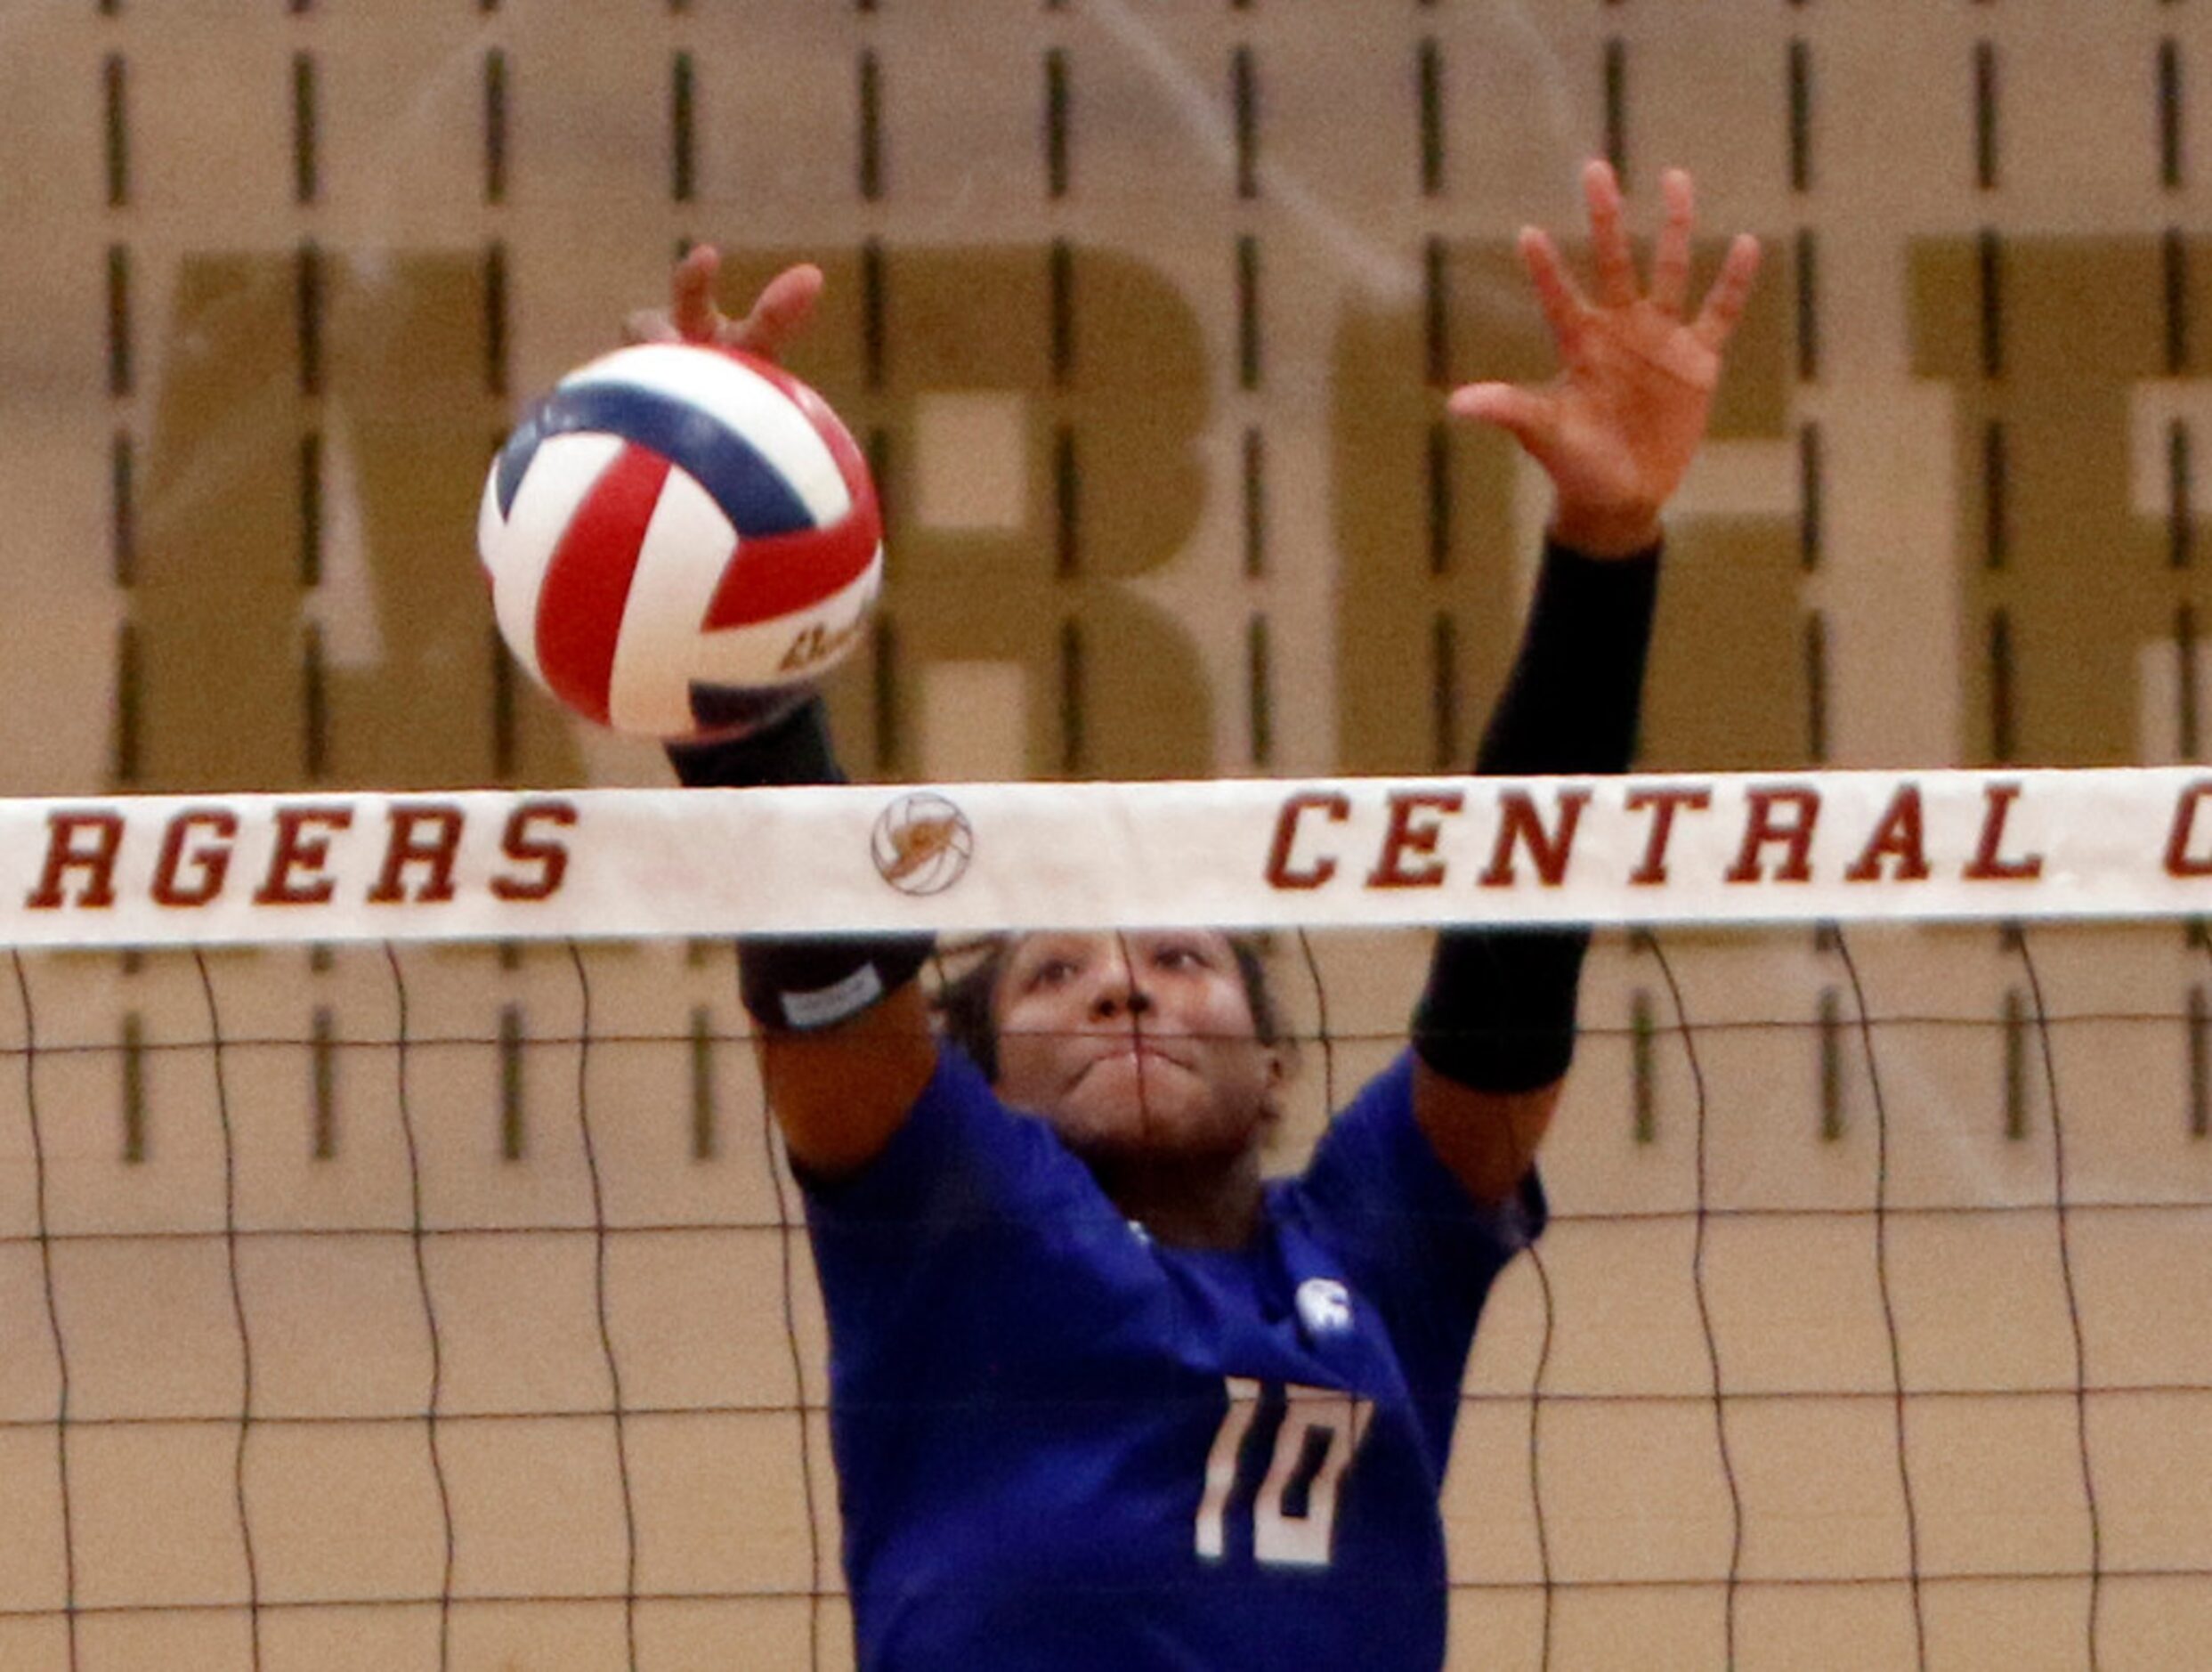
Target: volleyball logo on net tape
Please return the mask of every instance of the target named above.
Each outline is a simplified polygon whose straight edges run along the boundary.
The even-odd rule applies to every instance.
[[[902,796],[885,808],[871,831],[871,853],[878,872],[889,885],[908,895],[928,896],[944,892],[959,881],[968,867],[974,850],[974,832],[967,816],[952,801],[936,791],[917,791]]]
[[[657,344],[617,351],[573,371],[523,418],[493,464],[481,504],[478,543],[502,637],[531,676],[573,710],[622,732],[672,739],[713,735],[761,721],[790,706],[859,643],[882,579],[881,520],[867,465],[854,440],[819,394],[772,363],[739,352],[693,345]]]

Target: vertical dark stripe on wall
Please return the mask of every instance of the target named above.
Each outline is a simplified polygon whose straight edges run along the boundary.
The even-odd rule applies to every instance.
[[[1446,576],[1451,566],[1453,524],[1451,428],[1447,423],[1439,419],[1431,424],[1428,437],[1426,471],[1428,571],[1431,577]]]
[[[507,252],[504,241],[494,240],[486,248],[483,278],[483,320],[486,389],[490,396],[504,398],[510,391],[509,333],[508,324],[509,292]]]
[[[1801,426],[1798,434],[1800,565],[1804,573],[1812,573],[1819,570],[1823,554],[1824,527],[1824,468],[1822,434],[1818,424],[1809,421]]]
[[[1050,246],[1048,261],[1049,341],[1051,382],[1056,388],[1066,386],[1074,365],[1074,264],[1071,248],[1065,239],[1055,239]]]
[[[1236,287],[1238,322],[1239,386],[1247,392],[1258,389],[1261,377],[1261,342],[1260,286],[1260,252],[1258,239],[1249,232],[1239,237],[1236,247]]]
[[[1441,389],[1450,382],[1450,280],[1447,247],[1441,238],[1432,236],[1424,242],[1423,342],[1425,378],[1430,386]]]
[[[1992,612],[1989,619],[1987,648],[1989,695],[1989,729],[1991,759],[1999,765],[2011,763],[2014,757],[2014,714],[2013,697],[2014,669],[2009,616],[2001,607]]]
[[[1632,995],[1630,1022],[1632,1085],[1632,1138],[1640,1146],[1657,1142],[1656,1021],[1651,994],[1641,986]],[[1646,930],[1636,932],[1633,941],[1641,951],[1655,945]]]
[[[858,190],[863,202],[880,199],[884,188],[884,165],[880,111],[880,67],[873,50],[863,50],[860,55],[858,68]]]
[[[320,250],[312,239],[301,243],[296,257],[296,295],[299,392],[311,399],[320,394],[322,387],[324,293],[323,266]]]
[[[520,1006],[510,1002],[501,1007],[498,1033],[500,1085],[498,1120],[500,1155],[505,1161],[518,1162],[525,1158],[527,1148],[526,1106],[524,1083],[525,1043]]]
[[[108,380],[109,395],[119,399],[130,395],[134,386],[134,361],[131,311],[131,262],[127,248],[120,244],[111,244],[107,253]]]
[[[1069,135],[1070,94],[1066,51],[1053,47],[1045,53],[1045,110],[1044,142],[1048,197],[1056,201],[1066,197],[1069,184]]]
[[[301,436],[298,452],[299,584],[309,589],[320,585],[322,578],[323,524],[323,450],[321,432],[311,426]]]
[[[1265,768],[1273,763],[1273,728],[1271,707],[1271,658],[1268,627],[1265,615],[1256,613],[1249,620],[1247,634],[1247,694],[1252,761],[1255,767]]]
[[[1445,143],[1445,111],[1441,49],[1434,37],[1425,37],[1419,43],[1417,62],[1421,189],[1424,196],[1438,197],[1444,190]]]
[[[149,1150],[147,1108],[145,1091],[144,1033],[142,1013],[133,1010],[125,1013],[121,1024],[120,1049],[122,1088],[122,1137],[120,1158],[126,1165],[141,1165],[146,1161]]]
[[[1816,766],[1825,764],[1829,758],[1827,669],[1827,648],[1825,616],[1816,609],[1806,616],[1803,638],[1803,653],[1807,694],[1807,745],[1810,760]]]
[[[2189,1065],[2187,1129],[2192,1139],[2201,1140],[2212,1135],[2212,1005],[2208,1005],[2205,988],[2193,984],[2189,990],[2186,1004]]]
[[[2161,240],[2165,339],[2165,370],[2169,377],[2184,376],[2189,370],[2192,353],[2189,303],[2190,262],[2187,240],[2178,227],[2168,226]]]
[[[117,788],[131,789],[138,782],[141,743],[141,661],[136,631],[127,618],[117,626],[109,741],[109,778]],[[135,442],[130,431],[120,419],[111,439],[109,481],[110,504],[110,574],[115,587],[128,589],[136,580]],[[110,211],[126,207],[132,196],[128,70],[123,53],[108,53],[102,63],[105,195]],[[105,264],[107,382],[110,398],[120,400],[131,394],[134,382],[129,254],[125,244],[109,245]],[[121,0],[100,0],[101,16],[117,16]],[[74,1582],[72,1579],[70,1660],[75,1662]]]
[[[1082,773],[1087,756],[1085,696],[1084,645],[1081,620],[1072,616],[1063,621],[1059,638],[1060,706],[1062,741],[1061,770],[1071,776]]]
[[[2193,460],[2191,432],[2185,423],[2176,418],[2169,424],[2167,438],[2168,545],[2168,567],[2177,570],[2189,568],[2193,559]]]
[[[1833,987],[1824,987],[1819,994],[1818,1011],[1818,1033],[1819,1046],[1820,1118],[1819,1134],[1822,1142],[1839,1142],[1845,1134],[1843,1088],[1843,1024],[1839,994]]]
[[[310,622],[304,629],[302,645],[303,743],[303,775],[310,783],[321,783],[328,767],[328,726],[327,661],[321,627]]]
[[[1258,159],[1258,98],[1254,58],[1250,46],[1239,45],[1231,59],[1231,85],[1235,130],[1236,195],[1241,199],[1252,200],[1259,196]]]
[[[2009,474],[2007,429],[2002,420],[1991,420],[1985,427],[1983,442],[1983,499],[1984,568],[1994,572],[2005,569],[2009,558]]]
[[[670,196],[674,203],[693,202],[695,191],[695,71],[693,55],[685,50],[674,53],[671,68],[670,104]]]
[[[303,52],[294,54],[292,71],[295,202],[304,206],[316,201],[319,192],[318,77],[313,54]]]
[[[1053,453],[1055,570],[1057,580],[1071,580],[1081,575],[1082,561],[1081,533],[1081,480],[1076,436],[1072,426],[1062,422],[1055,430]]]
[[[2160,183],[2167,191],[2179,190],[2183,184],[2183,92],[2179,49],[2176,41],[2168,37],[2159,43],[2157,62],[2157,89]]]
[[[2005,376],[2005,261],[2002,242],[1995,229],[1984,228],[1979,235],[1977,244],[1977,276],[1981,370],[1984,377],[1993,381]]]
[[[112,438],[110,466],[111,553],[111,578],[116,587],[126,588],[134,583],[136,564],[135,459],[134,439],[127,430],[118,430]]]
[[[904,766],[899,698],[900,684],[900,644],[895,618],[887,611],[877,617],[872,635],[872,676],[871,695],[875,732],[878,771],[887,775],[896,775]]]
[[[695,1162],[713,1161],[718,1152],[714,1066],[714,1041],[711,1016],[706,1006],[693,1007],[690,1021],[691,1100],[690,1153]]]
[[[1975,174],[1977,186],[1983,191],[1994,191],[1999,183],[1999,84],[1997,54],[1994,43],[1985,40],[1976,43],[1973,57]]]
[[[1605,155],[1616,172],[1625,183],[1628,175],[1628,145],[1626,126],[1627,53],[1625,42],[1618,37],[1609,37],[1605,44],[1603,56],[1603,101]]]
[[[1796,373],[1800,382],[1811,383],[1818,380],[1820,368],[1820,343],[1819,327],[1819,275],[1817,235],[1811,228],[1801,228],[1795,236],[1794,272]]]
[[[897,496],[897,484],[893,474],[893,458],[889,431],[882,424],[872,424],[868,428],[863,448],[881,507],[893,505]],[[897,559],[893,550],[887,549],[885,558],[887,575],[897,574]]]
[[[1448,612],[1438,611],[1433,618],[1431,637],[1431,706],[1432,747],[1431,767],[1438,772],[1455,770],[1462,762],[1458,730],[1457,625]]]
[[[1244,434],[1243,452],[1244,571],[1248,579],[1260,579],[1268,573],[1266,472],[1265,434],[1256,426],[1248,426]]]
[[[130,789],[139,782],[142,734],[142,661],[135,626],[126,620],[117,629],[115,683],[110,771],[113,783],[119,788]]]
[[[2005,994],[2001,1013],[2004,1055],[2004,1132],[2007,1140],[2019,1141],[2028,1137],[2030,1129],[2028,1083],[2029,1020],[2027,1003],[2017,988],[2008,988]]]
[[[338,1147],[337,1118],[336,1103],[337,1047],[334,1014],[328,1005],[318,1005],[312,1012],[311,1027],[311,1157],[318,1161],[336,1158]]]
[[[1802,193],[1811,190],[1812,172],[1811,147],[1812,77],[1810,46],[1803,38],[1793,38],[1788,45],[1787,61],[1789,179],[1792,191]]]
[[[886,364],[886,279],[884,253],[880,241],[871,237],[863,243],[860,264],[862,353],[864,386],[872,393],[883,387]]]
[[[2174,624],[2174,642],[2178,669],[2176,693],[2178,754],[2184,762],[2199,759],[2200,740],[2198,718],[2200,710],[2197,664],[2198,633],[2192,605],[2184,599],[2176,608]]]
[[[126,62],[122,53],[110,53],[103,63],[103,91],[107,203],[111,209],[126,207],[130,200],[130,158]]]
[[[490,206],[500,206],[506,201],[507,148],[507,79],[506,53],[494,47],[485,53],[483,70],[484,136],[484,202]]]

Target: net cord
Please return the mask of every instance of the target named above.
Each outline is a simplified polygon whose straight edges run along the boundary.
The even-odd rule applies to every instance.
[[[1892,1426],[1908,1556],[1908,1579],[1916,1672],[1927,1672],[1927,1631],[1920,1554],[1920,1526],[1908,1451],[1907,1421],[1908,1407],[1901,1338],[1891,1266],[1890,1230],[1893,1213],[1890,1201],[1890,1119],[1874,1042],[1872,1020],[1860,972],[1844,934],[1839,929],[1832,935],[1832,945],[1843,967],[1851,989],[1875,1118],[1876,1168],[1873,1225],[1876,1287],[1884,1324],[1892,1383]]]
[[[441,1444],[441,1420],[444,1386],[444,1350],[429,1268],[424,1173],[410,1090],[411,1031],[408,988],[396,947],[386,942],[382,952],[391,979],[395,1008],[394,1067],[396,1109],[406,1156],[409,1196],[409,1238],[412,1263],[427,1335],[428,1372],[423,1417],[425,1448],[439,1510],[442,1550],[438,1598],[438,1672],[450,1672],[458,1548],[454,1506]]]

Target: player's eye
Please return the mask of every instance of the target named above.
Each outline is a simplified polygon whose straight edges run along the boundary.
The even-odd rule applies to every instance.
[[[1203,947],[1195,942],[1168,941],[1156,944],[1152,956],[1155,966],[1164,970],[1179,971],[1207,968],[1211,965]]]
[[[1063,986],[1076,973],[1076,967],[1073,961],[1063,957],[1050,957],[1040,961],[1032,968],[1025,986],[1028,991],[1047,990]]]

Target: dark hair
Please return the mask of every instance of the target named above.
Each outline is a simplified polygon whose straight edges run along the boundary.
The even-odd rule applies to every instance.
[[[993,1084],[999,1075],[997,1022],[993,1004],[998,981],[1020,936],[1001,936],[987,941],[975,962],[941,987],[935,1000],[944,1037],[960,1049]],[[1283,1042],[1260,941],[1248,934],[1228,933],[1225,937],[1231,949],[1260,1043],[1272,1047]]]

